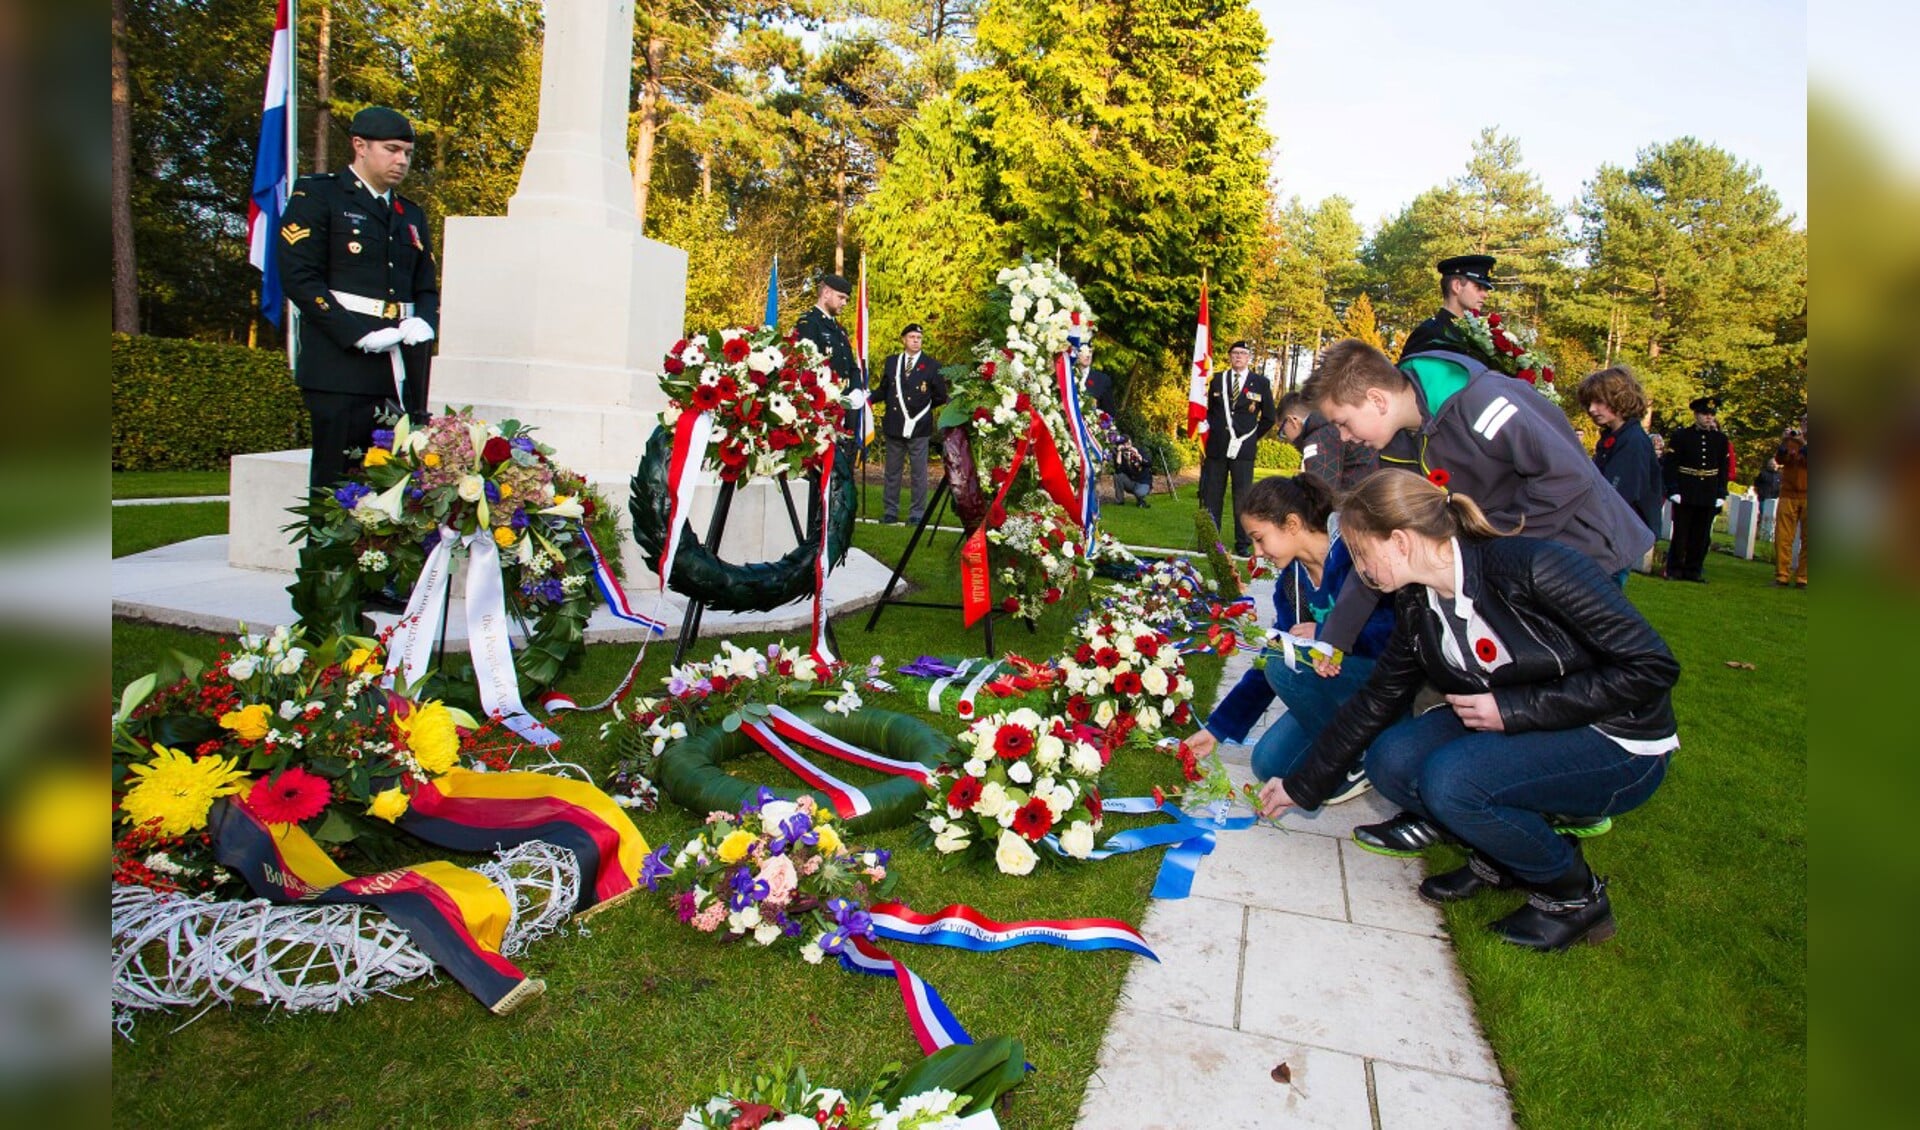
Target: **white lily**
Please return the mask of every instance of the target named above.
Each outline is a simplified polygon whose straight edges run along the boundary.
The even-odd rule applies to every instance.
[[[584,510],[580,502],[577,498],[566,496],[556,496],[554,504],[536,511],[544,515],[548,515],[579,520],[584,518]]]
[[[388,521],[397,526],[402,520],[406,487],[410,484],[410,478],[402,478],[385,491],[375,496],[372,501],[372,505],[387,517]]]

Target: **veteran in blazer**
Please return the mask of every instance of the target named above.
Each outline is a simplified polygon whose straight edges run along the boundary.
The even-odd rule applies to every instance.
[[[1231,477],[1236,508],[1252,484],[1257,443],[1273,426],[1277,416],[1270,383],[1265,376],[1251,370],[1252,352],[1248,342],[1238,340],[1229,350],[1230,368],[1211,377],[1207,394],[1208,415],[1200,482],[1200,503],[1222,529],[1223,541],[1229,529],[1220,523],[1227,481]],[[1234,552],[1244,556],[1251,552],[1251,539],[1236,519],[1232,527]]]
[[[913,487],[908,522],[917,525],[925,511],[929,490],[929,446],[939,408],[948,401],[948,390],[937,361],[923,353],[924,329],[917,323],[910,323],[902,333],[902,350],[884,359],[877,395],[883,415],[881,425],[886,444],[882,523],[898,522],[903,465],[911,461]]]

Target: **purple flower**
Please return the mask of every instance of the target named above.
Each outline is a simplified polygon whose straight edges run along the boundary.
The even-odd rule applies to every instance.
[[[660,880],[673,874],[673,867],[666,861],[672,845],[668,842],[644,858],[639,878],[649,891],[656,891]]]
[[[355,482],[348,482],[334,492],[334,497],[343,510],[352,510],[360,499],[374,493],[371,489],[363,484]]]
[[[684,679],[678,676],[673,676],[668,680],[667,688],[671,696],[678,697],[686,693],[691,686]]]
[[[731,893],[729,903],[732,910],[739,911],[758,904],[762,900],[766,898],[770,891],[767,881],[757,878],[752,870],[746,867],[740,867],[734,871],[729,881]]]
[[[890,862],[891,858],[891,853],[890,849],[876,849],[874,852],[878,866],[883,867],[887,866]]]
[[[498,486],[492,479],[484,480],[484,494],[489,504],[497,504],[501,498]]]
[[[412,501],[417,501],[424,497],[425,492],[421,487],[413,486],[408,488],[407,492],[408,498]]]
[[[679,919],[683,923],[688,923],[694,918],[697,912],[697,902],[694,894],[690,890],[679,894],[676,898],[676,907]]]
[[[783,910],[775,910],[774,923],[779,926],[784,937],[794,937],[799,936],[803,929],[801,923],[787,916]]]
[[[518,450],[531,453],[535,450],[535,443],[529,436],[523,434],[512,437],[509,441],[510,446]]]
[[[524,507],[517,507],[510,520],[509,524],[515,531],[524,530],[529,524],[530,520]]]
[[[769,846],[772,853],[777,854],[785,852],[792,846],[800,844],[814,845],[818,843],[818,833],[814,830],[811,818],[806,813],[797,813],[782,822],[779,833],[772,841]]]
[[[393,446],[395,434],[393,429],[383,428],[377,428],[372,431],[371,440],[374,446],[390,450]]]
[[[835,929],[823,937],[819,943],[824,953],[836,955],[842,953],[854,936],[871,938],[873,933],[870,915],[857,904],[844,898],[836,898],[828,900],[825,908],[837,924]]]

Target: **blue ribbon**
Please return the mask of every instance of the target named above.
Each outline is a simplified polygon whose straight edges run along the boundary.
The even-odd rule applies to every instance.
[[[1115,834],[1087,857],[1096,860],[1163,846],[1168,848],[1155,882],[1151,897],[1171,900],[1189,897],[1200,859],[1213,852],[1220,830],[1243,830],[1253,827],[1259,819],[1254,815],[1227,817],[1193,816],[1170,802],[1157,804],[1151,797],[1110,798],[1103,803],[1104,811],[1127,814],[1163,813],[1173,818],[1174,823],[1126,830]],[[1066,854],[1053,835],[1043,841],[1059,854]]]

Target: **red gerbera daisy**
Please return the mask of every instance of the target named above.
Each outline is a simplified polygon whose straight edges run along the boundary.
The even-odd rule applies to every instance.
[[[1075,661],[1083,665],[1092,661],[1094,650],[1090,644],[1083,643],[1076,650],[1074,654]]]
[[[948,794],[947,802],[950,806],[964,811],[969,810],[980,798],[982,789],[979,779],[968,775],[961,775]]]
[[[1085,722],[1091,714],[1091,705],[1083,694],[1075,694],[1068,699],[1066,705],[1068,715],[1078,722]]]
[[[1434,468],[1429,471],[1427,477],[1435,486],[1446,487],[1450,481],[1450,473],[1443,468]]]
[[[718,406],[721,402],[721,397],[717,386],[702,384],[696,384],[692,390],[691,403],[694,410],[701,412],[710,411]]]
[[[1120,661],[1120,656],[1117,650],[1111,647],[1102,647],[1094,654],[1094,660],[1097,665],[1103,668],[1110,669],[1116,666]]]
[[[1114,680],[1114,688],[1118,693],[1127,694],[1140,694],[1144,688],[1139,673],[1129,671],[1117,675]]]
[[[1141,655],[1149,659],[1157,657],[1160,646],[1158,639],[1152,635],[1140,635],[1134,639],[1135,646]]]
[[[1032,751],[1035,744],[1034,734],[1025,727],[1012,724],[1002,724],[995,735],[995,750],[999,757],[1010,761],[1019,759]]]
[[[1043,837],[1053,825],[1053,818],[1051,810],[1044,800],[1036,797],[1030,800],[1015,813],[1012,826],[1013,830],[1031,841],[1037,841]]]
[[[255,782],[247,796],[247,807],[263,821],[272,824],[296,824],[321,814],[331,797],[331,787],[327,780],[299,767],[293,767]]]
[[[745,338],[741,337],[726,341],[722,347],[722,355],[728,363],[738,363],[746,359],[751,351],[751,345]]]

